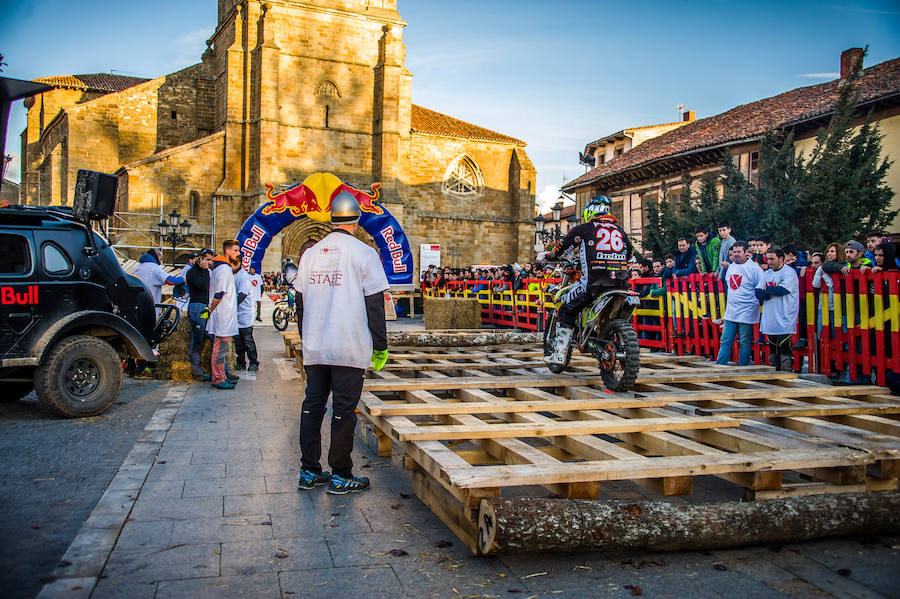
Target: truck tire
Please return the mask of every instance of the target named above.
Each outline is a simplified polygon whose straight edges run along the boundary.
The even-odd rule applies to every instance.
[[[37,396],[44,407],[55,414],[64,417],[82,417],[98,415],[117,399],[122,383],[121,361],[111,345],[99,338],[79,335],[65,338],[57,343],[50,351],[37,371],[34,383]]]

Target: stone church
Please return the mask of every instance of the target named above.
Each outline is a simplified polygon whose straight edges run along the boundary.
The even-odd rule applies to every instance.
[[[71,204],[76,174],[82,168],[118,174],[117,217],[110,220],[110,239],[132,255],[160,242],[154,226],[162,216],[175,209],[192,223],[189,245],[217,247],[222,240],[236,235],[244,219],[266,201],[264,184],[273,184],[277,190],[298,183],[314,172],[331,172],[346,182],[366,190],[373,182],[382,182],[382,202],[404,227],[418,267],[419,244],[441,244],[444,265],[530,261],[533,257],[533,213],[536,173],[521,141],[411,103],[412,74],[405,67],[404,25],[394,0],[218,0],[218,23],[199,64],[150,80],[101,74],[40,78],[55,89],[26,100],[27,127],[22,136],[22,202],[32,204]],[[295,258],[302,243],[321,238],[330,227],[304,219],[288,227],[270,247],[264,269],[275,269],[283,256]]]

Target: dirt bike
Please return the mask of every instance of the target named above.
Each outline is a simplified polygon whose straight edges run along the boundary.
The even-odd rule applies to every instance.
[[[631,323],[632,312],[641,303],[638,294],[631,291],[612,289],[601,294],[587,307],[583,309],[576,320],[572,341],[566,353],[564,364],[548,364],[549,369],[556,374],[565,371],[571,358],[572,347],[576,345],[581,352],[593,356],[598,360],[602,378],[608,389],[615,391],[628,391],[634,386],[640,367],[640,350],[636,333]],[[578,264],[571,260],[565,260],[562,282],[547,289],[552,295],[554,304],[560,306],[566,293],[577,283],[576,273],[581,274]],[[557,309],[548,306],[545,313],[544,339],[543,348],[545,357],[553,353],[558,327]]]
[[[284,331],[287,327],[289,322],[296,322],[297,316],[292,294],[288,292],[281,295],[280,298],[275,300],[275,308],[272,315],[274,327],[279,331]]]

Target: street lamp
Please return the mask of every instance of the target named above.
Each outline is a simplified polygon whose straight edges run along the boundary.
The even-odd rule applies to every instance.
[[[169,220],[163,219],[157,224],[160,235],[160,242],[171,245],[172,250],[171,257],[171,265],[175,267],[175,252],[177,244],[185,242],[192,225],[185,219],[180,222],[181,216],[174,208],[168,216]]]
[[[548,219],[540,214],[534,218],[536,235],[543,245],[550,241],[559,240],[563,238],[559,225],[562,206],[559,202],[551,208],[552,221],[555,226],[550,230],[544,230]]]

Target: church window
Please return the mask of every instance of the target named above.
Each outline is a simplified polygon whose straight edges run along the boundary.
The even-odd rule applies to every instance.
[[[324,113],[325,121],[324,125],[326,129],[327,128],[329,127],[329,110],[330,108],[327,104],[325,107],[325,115]]]
[[[483,178],[480,170],[475,162],[470,158],[464,155],[455,159],[448,168],[445,174],[442,189],[443,193],[455,197],[469,199],[477,199],[483,197]]]
[[[197,216],[199,208],[200,194],[196,191],[191,191],[190,195],[189,206],[189,214],[191,218],[195,218]]]
[[[174,110],[172,110],[171,113],[171,119],[173,120],[177,120],[177,112]]]

